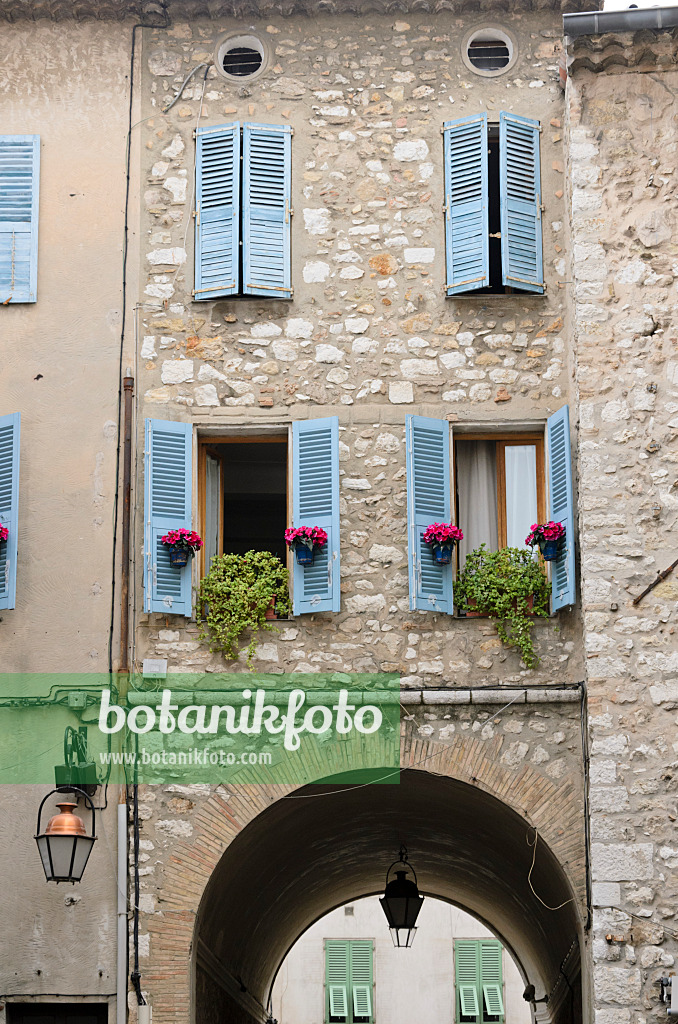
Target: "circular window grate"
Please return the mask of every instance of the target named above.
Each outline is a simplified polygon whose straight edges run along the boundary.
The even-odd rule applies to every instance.
[[[222,68],[227,74],[238,77],[247,77],[253,75],[261,68],[263,61],[263,54],[258,50],[248,46],[239,45],[231,47],[223,52],[222,59]]]
[[[475,38],[468,44],[468,57],[472,65],[479,70],[486,71],[495,71],[503,69],[508,65],[511,55],[507,43],[500,39],[483,39]]]

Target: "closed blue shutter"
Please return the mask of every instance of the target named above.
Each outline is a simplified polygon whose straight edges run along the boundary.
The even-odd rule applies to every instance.
[[[313,565],[301,566],[294,561],[294,584],[293,607],[294,614],[340,610],[339,481],[338,417],[299,421],[293,423],[293,526],[321,526],[328,534],[327,544],[315,552]]]
[[[503,284],[524,291],[543,293],[544,285],[542,248],[539,122],[509,113],[500,112],[500,168],[501,240]]]
[[[37,262],[40,137],[36,135],[0,135],[0,304],[35,302],[37,297]]]
[[[488,160],[487,114],[481,114],[444,123],[445,215],[447,281],[447,295],[453,295],[489,286]]]
[[[9,534],[6,541],[0,541],[0,609],[13,609],[15,605],[17,566],[18,511],[19,479],[20,414],[16,413],[0,417],[0,524],[8,528]]]
[[[195,240],[195,288],[193,294],[195,301],[236,294],[239,288],[240,186],[240,125],[236,123],[197,129],[196,150],[196,217]]]
[[[552,595],[551,601],[552,611],[574,604],[576,599],[575,576],[574,511],[569,418],[569,412],[567,404],[547,420],[548,469],[549,473],[549,518],[565,526],[566,536],[561,545],[559,557],[551,563]]]
[[[272,297],[291,298],[293,290],[291,286],[291,126],[245,124],[243,134],[243,293]]]
[[[192,425],[176,422],[147,419],[145,444],[144,577],[145,600],[144,605],[146,611],[189,616],[192,610],[191,593],[191,559],[186,567],[175,567],[170,564],[168,548],[161,543],[161,538],[168,530],[182,528],[191,529],[192,479]]]
[[[434,563],[431,549],[423,541],[423,534],[427,526],[435,522],[450,522],[451,487],[450,482],[450,454],[449,425],[448,421],[407,415],[406,421],[407,443],[408,550],[410,608],[453,614],[453,600],[452,564],[441,566]]]

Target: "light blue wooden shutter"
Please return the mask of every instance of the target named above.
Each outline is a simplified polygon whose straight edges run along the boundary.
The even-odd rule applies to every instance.
[[[38,211],[39,183],[40,138],[36,135],[0,135],[0,304],[35,302],[37,297]]]
[[[480,1006],[478,996],[478,992],[480,981],[480,953],[478,940],[455,940],[454,945],[454,952],[455,970],[457,1021],[480,1021]]]
[[[192,473],[192,425],[177,422],[147,419],[145,443],[144,578],[146,611],[188,616],[192,613],[191,590],[191,559],[186,567],[175,567],[170,564],[168,548],[161,543],[161,538],[168,530],[182,528],[191,529]]]
[[[198,129],[196,139],[195,286],[193,296],[196,301],[235,294],[239,291],[240,187],[240,124],[235,123]]]
[[[559,558],[551,562],[552,595],[551,600],[552,612],[576,602],[575,574],[574,508],[569,418],[569,409],[567,404],[547,420],[547,439],[549,482],[549,518],[565,526],[566,536],[561,545]]]
[[[0,417],[0,525],[7,527],[10,532],[6,541],[0,541],[0,609],[13,609],[15,605],[17,570],[18,508],[19,485],[20,414],[16,413]]]
[[[293,290],[291,286],[291,127],[286,125],[244,124],[243,136],[243,293],[272,297],[291,298]]]
[[[447,272],[447,295],[453,295],[489,286],[488,160],[487,114],[482,114],[444,123],[445,207],[446,260]]]
[[[423,534],[427,526],[435,522],[450,522],[450,506],[451,502],[449,425],[448,421],[407,415],[406,421],[407,445],[408,548],[410,608],[453,614],[453,600],[452,564],[445,566],[435,565],[430,547],[423,542]]]
[[[299,566],[294,559],[294,584],[293,607],[294,614],[340,610],[339,476],[338,417],[299,421],[293,424],[293,526],[321,526],[328,534],[327,544],[315,553],[314,562],[309,566]]]
[[[348,997],[349,983],[349,940],[332,940],[328,939],[325,944],[326,962],[326,1020],[348,1021],[348,1015],[349,1001]]]
[[[500,112],[500,177],[502,266],[503,284],[524,291],[544,293],[542,246],[539,122],[509,113]]]

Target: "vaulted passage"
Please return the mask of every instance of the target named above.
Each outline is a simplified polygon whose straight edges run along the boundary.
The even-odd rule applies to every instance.
[[[197,923],[195,1001],[197,1024],[263,1022],[274,977],[288,950],[305,929],[334,907],[383,890],[385,870],[404,841],[415,865],[421,891],[456,904],[485,922],[513,953],[528,984],[534,984],[537,998],[549,994],[549,1003],[538,1003],[538,1019],[559,1024],[576,1024],[582,1017],[579,944],[582,930],[579,908],[564,871],[545,842],[540,839],[530,880],[534,833],[527,822],[507,805],[470,784],[418,770],[403,771],[399,785],[306,787],[276,801],[251,821],[231,843],[214,870],[203,896]]]

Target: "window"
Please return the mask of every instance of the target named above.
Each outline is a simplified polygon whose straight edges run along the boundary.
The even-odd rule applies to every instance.
[[[456,1024],[501,1024],[504,1019],[502,958],[503,952],[501,944],[498,940],[473,940],[459,939],[454,941],[455,982],[456,992]]]
[[[108,1017],[108,1005],[104,1003],[82,1003],[78,1004],[56,1003],[11,1003],[7,1003],[7,1018],[8,1024],[106,1024]]]
[[[530,524],[550,518],[566,526],[566,538],[559,558],[551,563],[552,611],[575,603],[574,517],[568,406],[564,406],[546,422],[546,433],[527,433],[498,435],[462,434],[453,438],[449,421],[408,415],[406,425],[407,451],[408,547],[410,608],[453,614],[453,565],[436,565],[423,538],[424,529],[433,522],[450,522],[454,508],[457,523],[465,534],[460,546],[461,557],[484,541],[492,548],[508,545],[522,547]]]
[[[238,35],[229,37],[218,45],[215,62],[217,68],[226,78],[237,81],[242,78],[248,78],[257,77],[266,66],[266,52],[263,44],[257,37],[250,35]]]
[[[13,609],[15,605],[17,569],[19,471],[20,415],[20,413],[0,416],[0,524],[9,531],[6,540],[0,540],[0,609]]]
[[[292,567],[294,614],[340,610],[340,586],[338,418],[334,417],[295,422],[290,431],[261,436],[212,436],[199,439],[197,475],[200,532],[205,546],[195,562],[204,574],[215,554],[242,553],[250,549],[271,550]],[[188,616],[192,614],[192,564],[182,568],[173,566],[161,538],[169,529],[192,528],[193,432],[191,424],[150,419],[146,421],[144,572],[145,611]],[[328,534],[328,543],[316,553],[312,566],[302,566],[288,556],[284,542],[284,532],[291,519],[293,526],[322,526]]]
[[[545,291],[542,257],[539,122],[501,111],[499,125],[489,125],[486,113],[444,123],[446,265],[448,296],[475,291],[502,293],[508,289],[539,293]]]
[[[196,147],[195,274],[194,300],[198,301],[237,295],[252,295],[290,299],[293,293],[291,282],[291,126],[234,123],[198,129]]]
[[[462,41],[461,48],[463,61],[468,68],[475,73],[487,77],[495,77],[502,74],[515,63],[516,51],[515,43],[511,35],[504,29],[497,26],[488,26],[482,29],[473,29],[466,34]]]
[[[325,1024],[373,1024],[373,940],[361,939],[352,940],[342,939],[328,939],[325,943],[326,964],[325,987]]]
[[[37,297],[37,260],[40,139],[38,135],[0,135],[0,304],[35,302]]]

